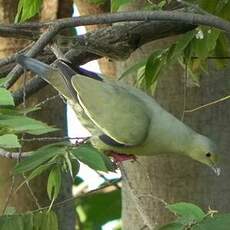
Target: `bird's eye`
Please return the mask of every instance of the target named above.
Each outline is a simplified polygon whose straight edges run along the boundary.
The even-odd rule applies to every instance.
[[[211,155],[211,153],[206,153],[206,157],[210,157]]]

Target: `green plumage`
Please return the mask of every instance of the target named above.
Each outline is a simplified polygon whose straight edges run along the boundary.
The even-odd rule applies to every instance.
[[[35,72],[60,92],[68,101],[75,111],[80,120],[93,134],[92,143],[98,148],[104,151],[114,151],[125,154],[144,155],[150,155],[167,153],[172,154],[183,154],[212,167],[214,167],[217,161],[216,148],[215,144],[206,137],[197,133],[166,111],[153,99],[140,90],[118,81],[114,81],[106,79],[98,80],[78,74],[71,76],[66,76],[64,72],[54,68],[48,67],[42,72],[38,69],[42,69],[39,62],[33,59],[21,55],[18,59],[19,63]],[[103,133],[113,140],[122,145],[114,146],[107,143],[99,138]]]

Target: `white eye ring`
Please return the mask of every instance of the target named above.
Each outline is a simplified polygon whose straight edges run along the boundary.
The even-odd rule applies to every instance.
[[[211,153],[207,152],[209,153],[206,153],[206,155],[207,157],[211,157]]]

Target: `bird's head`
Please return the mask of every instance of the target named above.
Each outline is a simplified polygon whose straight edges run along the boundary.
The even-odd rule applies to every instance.
[[[220,175],[220,168],[217,167],[217,162],[218,164],[219,157],[217,153],[217,147],[213,141],[206,137],[198,134],[194,137],[192,146],[189,156],[195,160],[196,160],[211,167],[217,175]]]

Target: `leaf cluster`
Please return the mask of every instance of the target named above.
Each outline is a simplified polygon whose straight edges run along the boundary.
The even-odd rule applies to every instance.
[[[33,119],[27,116],[28,113],[34,111],[38,110],[40,108],[33,108],[19,109],[15,107],[13,99],[10,92],[4,88],[0,88],[0,148],[9,149],[20,148],[21,144],[19,140],[18,135],[26,133],[33,135],[39,135],[51,132],[58,130],[57,128],[51,127],[43,122]]]
[[[177,219],[173,222],[165,225],[159,228],[159,230],[181,230],[185,229],[192,230],[206,230],[204,229],[213,230],[228,230],[230,225],[230,214],[218,214],[217,211],[211,210],[210,210],[206,213],[199,207],[194,204],[190,203],[180,202],[179,203],[171,204],[167,206],[170,212],[174,213],[177,217]]]

